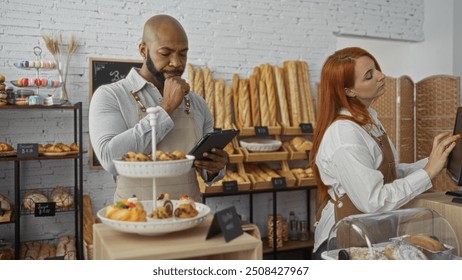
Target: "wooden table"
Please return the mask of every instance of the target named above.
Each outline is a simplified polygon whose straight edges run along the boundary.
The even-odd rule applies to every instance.
[[[228,242],[224,241],[222,233],[207,240],[205,240],[212,218],[211,217],[199,225],[188,230],[157,236],[146,236],[135,234],[125,233],[114,230],[103,224],[94,224],[93,229],[94,236],[93,241],[93,249],[94,259],[99,260],[112,260],[116,259],[120,260],[141,259],[233,259],[237,260],[256,259],[262,259],[262,243],[261,239],[246,232],[242,235]]]
[[[405,208],[422,207],[430,208],[446,219],[451,226],[454,230],[460,247],[462,244],[462,204],[456,203],[451,202],[454,196],[445,195],[445,192],[437,192],[435,193],[425,193],[418,196],[413,200],[406,205],[405,204]],[[459,252],[459,257],[462,254]]]

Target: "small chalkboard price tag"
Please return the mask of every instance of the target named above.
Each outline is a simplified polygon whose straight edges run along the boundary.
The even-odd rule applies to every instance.
[[[222,130],[222,128],[218,128],[214,127],[213,130],[213,132],[221,132]]]
[[[241,222],[239,217],[234,206],[222,210],[215,213],[210,227],[207,235],[206,240],[222,232],[226,242],[228,242],[234,239],[243,234],[243,231],[241,226]]]
[[[51,216],[55,216],[56,204],[56,202],[45,202],[43,203],[35,203],[35,205],[34,216],[39,217]]]
[[[255,132],[256,136],[269,136],[269,131],[267,126],[255,126]]]
[[[237,181],[233,180],[235,181],[225,181],[222,183],[223,191],[224,194],[233,194],[238,192],[238,185]]]
[[[61,255],[63,256],[59,256],[49,257],[45,258],[45,260],[65,260],[65,255]]]
[[[299,125],[302,132],[303,133],[313,133],[313,127],[311,123],[300,123],[300,125]]]
[[[36,143],[27,144],[23,143],[24,144],[17,144],[17,157],[38,157],[39,155],[38,148],[38,144]]]
[[[271,178],[272,187],[275,189],[282,189],[287,188],[286,179],[285,177],[278,177],[274,178]]]

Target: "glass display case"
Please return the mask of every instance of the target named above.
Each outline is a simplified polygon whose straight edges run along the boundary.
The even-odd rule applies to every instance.
[[[327,245],[327,251],[322,254],[324,259],[412,259],[455,259],[459,253],[459,244],[455,232],[447,220],[434,211],[428,208],[409,208],[373,214],[360,214],[347,217],[337,222],[330,232]]]

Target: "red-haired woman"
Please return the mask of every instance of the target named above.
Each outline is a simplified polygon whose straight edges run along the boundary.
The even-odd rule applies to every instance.
[[[320,81],[320,94],[318,106],[317,126],[315,130],[310,161],[317,178],[318,188],[317,200],[318,203],[314,250],[314,258],[319,259],[322,252],[326,250],[326,243],[329,233],[335,222],[346,216],[361,213],[371,213],[394,210],[402,206],[418,195],[432,187],[431,180],[443,169],[450,151],[455,147],[455,141],[461,136],[442,133],[435,137],[431,154],[428,158],[420,160],[412,164],[399,163],[396,152],[374,110],[369,107],[374,100],[385,92],[385,78],[376,59],[370,53],[360,48],[353,47],[340,50],[328,57],[323,66]]]

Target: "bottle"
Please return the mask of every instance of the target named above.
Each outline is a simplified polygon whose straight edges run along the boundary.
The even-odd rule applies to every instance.
[[[298,240],[298,219],[295,215],[294,211],[290,211],[289,218],[289,239],[294,241],[297,240]]]

